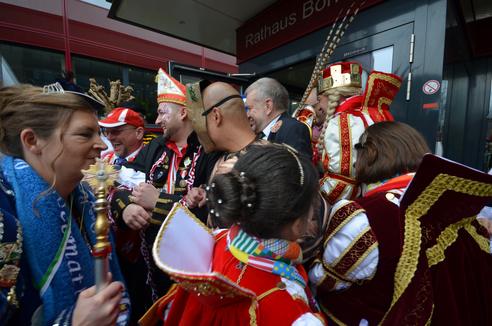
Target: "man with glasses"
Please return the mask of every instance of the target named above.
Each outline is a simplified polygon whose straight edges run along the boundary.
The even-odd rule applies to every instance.
[[[130,109],[120,107],[111,111],[107,117],[98,122],[102,129],[103,135],[108,139],[114,149],[107,154],[102,158],[111,164],[119,166],[123,165],[124,163],[133,161],[142,148],[143,147],[144,127],[144,121],[140,114]]]
[[[274,79],[265,77],[256,81],[246,89],[246,104],[248,108],[247,113],[250,118],[254,120],[255,131],[260,139],[264,139],[276,143],[284,143],[294,148],[300,153],[306,155],[310,160],[312,157],[312,151],[309,130],[307,126],[288,115],[287,111],[289,103],[289,98],[288,93],[284,86]]]
[[[169,277],[157,268],[152,257],[152,246],[163,221],[175,203],[179,202],[191,209],[195,215],[205,221],[207,214],[204,191],[200,186],[207,183],[208,175],[214,164],[214,156],[205,155],[188,115],[185,86],[160,69],[156,79],[158,85],[157,94],[157,118],[155,123],[162,128],[163,134],[152,141],[143,148],[132,163],[126,163],[124,167],[145,173],[145,182],[141,183],[130,190],[117,190],[111,201],[111,212],[119,227],[139,231],[142,239],[139,249],[140,256],[137,260],[138,269],[132,275],[130,291],[133,313],[138,318],[160,297],[166,293],[171,284]]]
[[[248,145],[255,143],[269,143],[265,140],[258,140],[250,125],[244,106],[244,102],[236,89],[227,83],[219,82],[212,83],[204,80],[187,86],[188,108],[194,128],[204,148],[208,152],[216,151],[222,154],[215,166],[213,174],[228,173],[236,162],[239,155],[247,151]],[[302,240],[303,256],[306,261],[314,255],[327,224],[328,216],[328,207],[321,196],[318,201],[313,202],[315,209],[309,222],[311,227],[317,230],[318,236],[307,238]],[[222,219],[219,213],[209,214],[208,225],[215,228],[227,228],[231,226],[229,222]]]

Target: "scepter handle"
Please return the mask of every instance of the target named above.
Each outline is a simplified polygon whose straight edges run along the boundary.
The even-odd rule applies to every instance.
[[[95,209],[97,213],[95,226],[96,236],[96,243],[93,247],[92,253],[95,259],[95,272],[96,290],[98,292],[108,284],[108,272],[109,270],[108,257],[112,249],[109,239],[109,230],[110,226],[107,215],[108,209],[108,203],[106,197],[106,189],[103,187],[99,187],[96,196]]]
[[[96,257],[95,260],[95,277],[96,293],[98,293],[108,285],[108,278],[109,266],[107,256],[106,258],[102,257]]]

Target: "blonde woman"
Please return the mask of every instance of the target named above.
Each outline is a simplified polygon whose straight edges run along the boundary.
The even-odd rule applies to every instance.
[[[94,195],[81,184],[82,175],[81,170],[89,167],[106,147],[101,139],[96,112],[93,106],[98,103],[83,94],[66,92],[61,90],[45,89],[28,85],[0,88],[0,150],[6,155],[0,160],[1,198],[1,214],[21,223],[15,243],[22,246],[16,253],[22,262],[12,269],[20,272],[7,297],[7,302],[17,309],[9,323],[43,325],[61,324],[86,325],[123,325],[127,323],[129,312],[129,304],[115,255],[111,255],[110,270],[115,281],[96,294],[94,283],[94,267],[91,248],[95,241],[94,223],[95,215],[93,209]],[[10,240],[2,238],[3,250]]]

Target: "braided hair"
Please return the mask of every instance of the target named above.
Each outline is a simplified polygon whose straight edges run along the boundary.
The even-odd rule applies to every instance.
[[[317,195],[318,185],[317,173],[311,162],[303,157],[296,154],[293,149],[283,145],[273,144],[266,145],[251,145],[245,154],[241,155],[233,168],[229,173],[216,175],[207,188],[207,202],[212,219],[223,227],[239,224],[246,232],[261,238],[270,238],[279,237],[281,229],[301,217],[307,217],[311,204]]]

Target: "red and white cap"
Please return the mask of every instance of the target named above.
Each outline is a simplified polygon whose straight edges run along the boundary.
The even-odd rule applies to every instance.
[[[122,107],[114,109],[109,113],[107,117],[99,121],[99,125],[106,128],[111,128],[120,126],[125,125],[131,125],[137,127],[144,127],[144,121],[140,114],[130,109],[126,108],[120,108]]]

